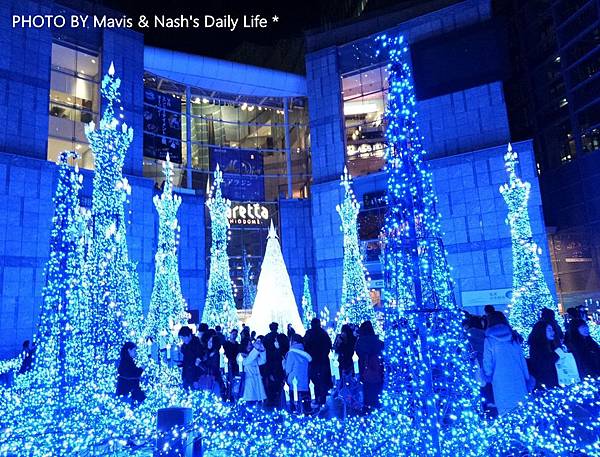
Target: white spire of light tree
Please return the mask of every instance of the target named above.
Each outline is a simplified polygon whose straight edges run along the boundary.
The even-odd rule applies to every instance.
[[[344,250],[343,265],[342,298],[341,308],[336,319],[336,331],[339,332],[344,323],[360,324],[370,319],[377,333],[382,333],[376,317],[368,287],[367,274],[360,251],[357,228],[357,219],[360,207],[351,187],[351,177],[344,166],[344,173],[341,177],[340,185],[344,187],[345,193],[343,203],[335,207],[341,218],[341,224],[340,228],[343,233],[343,246]]]
[[[180,228],[177,218],[177,213],[182,201],[180,196],[173,194],[172,188],[173,166],[167,153],[166,160],[163,164],[163,171],[165,178],[162,195],[154,195],[153,201],[159,217],[159,230],[157,251],[155,257],[155,272],[154,283],[149,310],[146,323],[145,337],[151,337],[161,347],[177,344],[178,339],[173,331],[175,327],[187,324],[187,305],[181,291],[177,252],[177,248]]]
[[[225,330],[237,327],[239,322],[237,316],[230,273],[229,260],[227,252],[229,222],[227,214],[232,202],[222,196],[221,185],[223,181],[222,172],[217,164],[214,174],[214,181],[206,203],[210,213],[211,223],[211,234],[212,242],[211,246],[210,269],[206,300],[201,321],[212,327],[219,325]]]
[[[299,313],[295,298],[276,232],[271,221],[267,244],[257,287],[257,292],[249,324],[250,328],[260,334],[264,334],[269,331],[268,327],[271,322],[279,323],[279,331],[285,332],[287,324],[291,324],[297,333],[304,334],[304,328]]]
[[[508,208],[509,213],[505,222],[510,226],[512,245],[513,273],[513,286],[509,317],[510,322],[514,329],[523,336],[526,340],[534,324],[539,320],[541,311],[544,307],[557,311],[557,307],[543,275],[539,257],[541,250],[533,239],[531,224],[528,211],[528,204],[531,186],[529,182],[522,181],[516,174],[516,165],[518,161],[518,155],[509,142],[507,153],[504,155],[505,167],[510,180],[499,188]]]

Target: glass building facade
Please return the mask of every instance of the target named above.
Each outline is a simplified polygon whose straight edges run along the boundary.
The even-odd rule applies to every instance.
[[[48,160],[56,161],[59,153],[65,150],[75,150],[81,156],[80,163],[81,168],[93,169],[93,156],[84,132],[84,125],[93,120],[96,121],[99,110],[99,91],[100,65],[98,52],[69,45],[63,42],[59,43],[55,42],[52,45],[50,86],[48,148],[47,155]]]
[[[167,154],[176,165],[175,183],[178,187],[204,192],[217,165],[224,171],[223,194],[232,201],[229,253],[232,280],[234,284],[237,303],[241,307],[243,295],[243,258],[257,280],[261,261],[264,254],[270,220],[279,228],[278,200],[289,198],[308,198],[310,183],[310,147],[306,99],[297,97],[290,99],[271,97],[256,98],[205,90],[165,79],[147,71],[144,76],[144,176],[153,178],[160,187],[163,179],[162,164]],[[210,216],[205,212],[206,264],[208,271],[210,250]]]

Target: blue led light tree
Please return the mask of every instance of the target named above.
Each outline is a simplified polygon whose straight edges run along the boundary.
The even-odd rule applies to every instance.
[[[371,320],[378,334],[382,333],[379,324],[375,318],[375,313],[369,291],[367,276],[359,246],[357,227],[357,219],[360,207],[357,201],[351,186],[351,177],[344,167],[344,173],[341,177],[341,185],[344,189],[344,199],[341,205],[337,205],[336,208],[341,220],[340,228],[343,233],[343,245],[344,251],[343,264],[342,297],[341,307],[336,320],[336,330],[338,333],[345,322],[359,325],[366,320]]]
[[[250,263],[247,258],[247,254],[245,250],[243,250],[242,266],[243,280],[243,306],[242,306],[244,310],[252,309],[256,295],[256,285],[254,281],[254,276],[252,272],[252,267]]]
[[[303,310],[302,320],[305,328],[308,329],[312,326],[310,324],[312,319],[316,317],[313,307],[308,275],[305,274],[304,276],[302,302],[302,312]]]
[[[128,340],[137,340],[141,335],[142,309],[139,282],[135,264],[129,259],[126,234],[125,204],[131,189],[122,171],[125,156],[133,138],[133,129],[115,118],[115,104],[120,103],[119,92],[121,81],[114,76],[114,67],[112,63],[102,82],[101,93],[105,101],[105,109],[97,129],[93,121],[86,125],[85,132],[95,157],[95,169],[92,202],[93,234],[90,258],[91,272],[91,304],[93,320],[92,336],[96,346],[95,358],[102,368],[113,367],[119,356],[119,351],[122,343]],[[104,379],[112,378],[113,374],[107,374]]]
[[[383,299],[386,308],[385,323],[386,345],[385,349],[387,405],[413,419],[415,455],[476,455],[478,427],[478,386],[474,379],[474,366],[470,360],[465,337],[461,324],[462,316],[454,300],[451,279],[441,232],[431,174],[424,162],[425,153],[417,124],[414,93],[407,56],[407,46],[401,37],[384,37],[378,37],[382,51],[388,54],[389,90],[386,117],[386,137],[388,145],[386,150],[387,198],[388,205],[383,233],[384,252],[383,256],[385,287]]]
[[[145,329],[145,337],[150,337],[157,343],[159,348],[177,344],[178,339],[174,332],[175,328],[186,324],[188,318],[186,302],[181,291],[177,252],[178,239],[180,228],[177,218],[177,213],[182,201],[180,196],[173,194],[173,167],[168,155],[163,165],[163,171],[165,178],[162,194],[154,196],[153,201],[159,217],[159,227],[157,251],[155,255],[155,269],[154,284]]]
[[[212,242],[211,246],[210,269],[207,294],[202,317],[202,321],[212,327],[219,325],[225,330],[239,327],[230,274],[229,259],[227,251],[229,222],[227,214],[232,202],[222,196],[221,185],[223,181],[222,173],[218,165],[214,173],[214,180],[206,204],[210,212],[211,224],[211,234]]]
[[[80,207],[79,194],[83,178],[77,166],[73,167],[68,164],[68,160],[78,158],[76,153],[64,151],[60,154],[58,165],[58,181],[54,199],[55,210],[50,240],[50,256],[45,268],[46,282],[42,292],[42,304],[36,336],[34,338],[36,350],[32,369],[28,376],[33,387],[58,387],[60,392],[64,392],[67,386],[81,379],[84,375],[90,373],[85,368],[89,368],[89,316],[85,290],[85,281],[81,274],[85,260],[86,215]]]
[[[512,295],[509,317],[512,327],[524,337],[526,342],[533,325],[538,321],[542,309],[546,307],[557,311],[557,307],[543,275],[539,257],[541,250],[533,240],[532,231],[528,210],[528,204],[531,186],[529,182],[522,181],[516,174],[516,166],[518,162],[518,155],[509,143],[507,152],[504,157],[506,170],[508,174],[508,182],[500,187],[500,191],[508,207],[508,214],[506,222],[510,227],[512,244],[513,276]]]

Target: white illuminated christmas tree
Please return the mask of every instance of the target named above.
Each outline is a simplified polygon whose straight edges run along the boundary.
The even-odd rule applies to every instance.
[[[500,187],[500,191],[508,207],[509,213],[506,221],[511,231],[513,268],[513,284],[512,297],[510,305],[509,321],[513,327],[526,340],[533,326],[540,318],[541,311],[544,307],[557,311],[557,307],[543,275],[539,256],[542,252],[533,239],[531,224],[528,212],[528,204],[531,186],[529,182],[522,181],[516,174],[516,165],[518,161],[518,155],[509,143],[507,152],[504,157],[506,170],[510,181]]]
[[[288,324],[291,324],[297,333],[304,334],[304,326],[301,320],[289,277],[275,229],[271,221],[268,239],[257,287],[257,292],[249,324],[250,328],[260,335],[270,332],[268,327],[271,322],[279,323],[279,332],[285,332]]]

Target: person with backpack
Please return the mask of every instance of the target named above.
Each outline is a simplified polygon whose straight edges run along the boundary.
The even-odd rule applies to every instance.
[[[370,321],[365,321],[360,325],[359,332],[359,336],[357,340],[355,349],[359,359],[359,372],[361,381],[363,384],[363,402],[364,406],[363,411],[366,413],[374,408],[378,408],[380,405],[379,397],[383,389],[384,375],[382,355],[384,344],[377,336]]]

